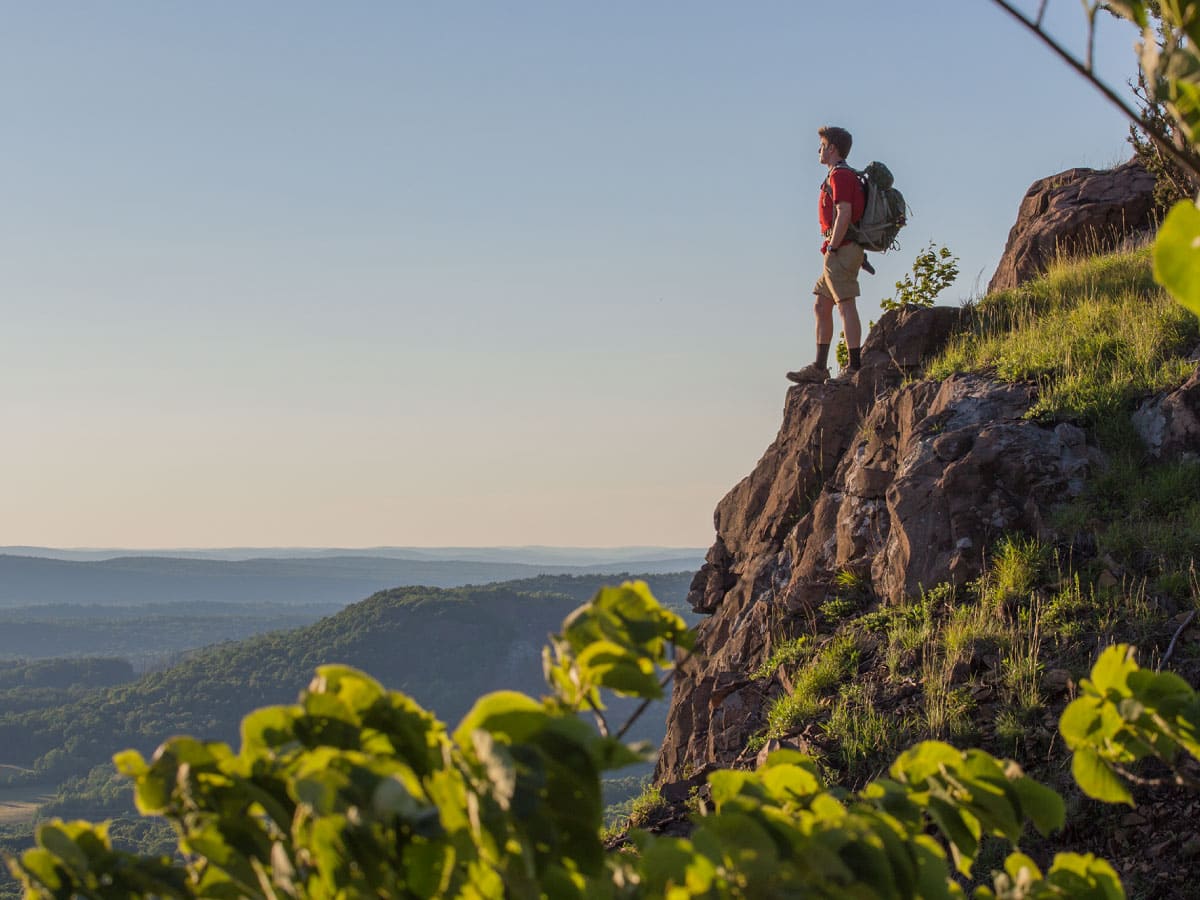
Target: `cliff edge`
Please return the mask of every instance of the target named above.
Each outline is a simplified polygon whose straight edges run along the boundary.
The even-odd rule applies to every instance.
[[[715,512],[716,539],[688,595],[695,611],[711,614],[698,626],[696,651],[681,663],[656,774],[658,781],[682,781],[713,768],[746,765],[752,737],[764,731],[767,700],[785,687],[773,679],[751,679],[780,643],[814,630],[819,608],[847,581],[886,604],[900,604],[940,584],[962,585],[981,576],[990,547],[1005,533],[1043,533],[1049,507],[1081,492],[1089,470],[1103,461],[1080,428],[1064,422],[1047,428],[1025,418],[1037,393],[1031,384],[1005,384],[979,375],[957,375],[943,381],[906,381],[944,342],[966,313],[946,307],[888,312],[864,344],[863,368],[850,383],[795,386],[788,391],[781,430],[752,472],[722,499]]]

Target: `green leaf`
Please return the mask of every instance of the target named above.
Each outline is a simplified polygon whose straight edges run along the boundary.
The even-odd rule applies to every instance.
[[[1060,889],[1055,892],[1055,896],[1085,897],[1100,900],[1124,900],[1125,894],[1118,875],[1109,863],[1091,854],[1059,853],[1055,857],[1045,880],[1052,886]]]
[[[752,780],[754,776],[748,772],[733,770],[719,770],[709,774],[707,779],[710,786],[711,796],[715,808],[719,811],[727,803],[741,794],[744,786]]]
[[[1094,799],[1109,803],[1123,803],[1133,806],[1133,797],[1122,781],[1096,752],[1088,747],[1079,747],[1075,751],[1072,763],[1072,771],[1076,781],[1083,792]]]
[[[712,861],[698,853],[690,841],[680,838],[655,836],[641,832],[632,835],[641,857],[640,873],[647,896],[670,896],[673,889],[685,888],[691,892],[687,896],[701,895],[712,888],[716,870]]]
[[[754,816],[736,813],[728,813],[724,815],[702,819],[692,839],[696,847],[713,861],[729,868],[752,881],[756,879],[767,880],[775,874],[780,862],[778,848],[768,832]]]
[[[117,753],[111,758],[118,772],[131,778],[138,778],[149,769],[142,755],[135,750],[126,750]]]
[[[1137,671],[1138,667],[1134,659],[1134,650],[1130,645],[1118,644],[1105,649],[1095,663],[1091,672],[1091,684],[1101,695],[1113,691],[1122,696],[1129,696],[1128,678],[1131,673]]]
[[[1068,747],[1073,748],[1095,744],[1100,738],[1100,733],[1103,722],[1101,712],[1104,702],[1094,696],[1084,696],[1076,699],[1067,706],[1060,718],[1059,729]]]
[[[956,867],[961,874],[970,877],[971,867],[979,845],[980,831],[979,825],[972,815],[962,808],[937,797],[931,797],[928,808],[930,814],[950,843]]]
[[[385,692],[381,684],[362,671],[346,665],[331,664],[318,667],[315,676],[308,689],[308,693],[329,693],[337,695],[349,708],[360,714],[369,709],[384,696]]]
[[[1175,299],[1194,314],[1200,317],[1200,209],[1193,201],[1180,201],[1170,211],[1160,227],[1153,251],[1155,279],[1172,294]]]
[[[1005,860],[1004,869],[1015,884],[1021,884],[1028,880],[1039,880],[1043,877],[1040,869],[1030,857],[1018,851],[1010,854]]]
[[[62,820],[55,820],[37,828],[36,843],[51,853],[77,875],[82,876],[88,873],[90,867],[87,855],[67,832]]]
[[[779,802],[799,802],[811,797],[822,790],[823,786],[813,771],[806,767],[794,765],[775,765],[760,772],[760,780],[771,798]]]
[[[642,698],[661,699],[662,692],[652,664],[648,659],[638,657],[624,648],[610,641],[599,640],[592,643],[578,655],[577,664],[585,681],[613,690],[621,694]]]
[[[1038,830],[1044,836],[1063,827],[1065,823],[1065,803],[1058,793],[1027,776],[1023,776],[1012,780],[1011,785],[1018,795],[1024,815],[1031,819]]]
[[[69,896],[69,892],[60,891],[64,884],[62,876],[67,874],[60,865],[56,857],[49,851],[42,848],[34,848],[22,854],[19,864],[22,876],[27,882],[33,880],[53,892],[53,896]],[[25,896],[37,896],[27,891]]]
[[[517,780],[516,767],[512,756],[501,743],[497,743],[489,732],[483,729],[476,729],[472,734],[473,747],[476,757],[484,766],[486,775],[492,786],[492,795],[502,810],[509,811],[516,790]]]
[[[1148,23],[1146,4],[1140,0],[1105,0],[1104,6],[1142,28],[1147,27]]]
[[[175,768],[171,767],[170,773],[163,771],[164,766],[156,764],[138,777],[135,784],[134,797],[136,809],[143,815],[154,815],[163,812],[171,802]]]
[[[779,765],[797,766],[802,768],[819,778],[819,771],[816,761],[812,756],[790,748],[781,748],[771,752],[761,768],[766,769]]]
[[[962,753],[947,743],[937,741],[925,741],[915,745],[902,753],[894,762],[890,770],[891,776],[898,781],[918,787],[934,775],[939,774],[944,766],[957,767],[962,761]]]
[[[416,841],[406,846],[402,854],[403,870],[409,889],[422,898],[431,898],[446,895],[453,869],[454,856],[452,848],[444,844]]]
[[[944,850],[930,835],[917,834],[910,843],[917,868],[917,896],[929,900],[945,900],[945,898],[961,898],[963,894],[961,889],[954,881],[950,880]]]
[[[1168,703],[1184,703],[1196,698],[1196,693],[1184,679],[1172,672],[1157,672],[1141,669],[1130,675],[1128,681],[1138,700],[1145,705],[1157,709]]]
[[[460,747],[467,748],[472,746],[472,733],[477,729],[483,729],[495,735],[503,735],[513,742],[522,742],[544,726],[548,717],[542,705],[526,695],[513,691],[497,691],[479,698],[460,723],[452,737]]]
[[[248,755],[258,755],[265,750],[278,748],[282,745],[295,740],[295,721],[301,714],[298,708],[277,706],[264,708],[254,711],[243,718],[241,725],[242,753]]]

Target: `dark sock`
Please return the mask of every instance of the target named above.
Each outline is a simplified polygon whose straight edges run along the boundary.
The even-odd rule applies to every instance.
[[[828,357],[830,348],[830,344],[827,343],[823,344],[817,343],[817,349],[816,366],[823,368],[828,368]]]
[[[861,348],[853,348],[849,350],[849,369],[856,370],[861,367]]]

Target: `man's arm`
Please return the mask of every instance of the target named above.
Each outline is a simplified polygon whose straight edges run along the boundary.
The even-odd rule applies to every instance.
[[[850,202],[838,202],[835,206],[835,216],[829,240],[829,250],[836,250],[841,246],[844,240],[852,218],[852,208]]]

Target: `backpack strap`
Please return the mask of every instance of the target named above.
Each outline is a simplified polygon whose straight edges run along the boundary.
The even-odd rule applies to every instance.
[[[822,192],[832,196],[830,180],[834,171],[841,169],[846,169],[850,171],[854,174],[865,194],[867,187],[866,180],[863,174],[842,160],[835,164],[832,170],[828,173],[821,186]]]
[[[832,197],[830,182],[833,172],[839,169],[849,169],[855,176],[866,200],[868,185],[863,173],[848,165],[845,161],[841,159],[827,175],[821,186],[822,192]],[[857,243],[861,243],[861,234],[857,226],[857,222],[852,221],[849,225],[847,231],[847,238]],[[860,222],[865,212],[865,201],[863,211],[858,218]]]
[[[858,177],[861,183],[862,179],[858,172],[851,167],[843,160],[835,164],[832,170],[827,173],[826,177],[823,181],[821,187],[822,192],[827,194],[832,195],[830,184],[830,180],[832,176],[833,171],[844,168],[849,169]]]

